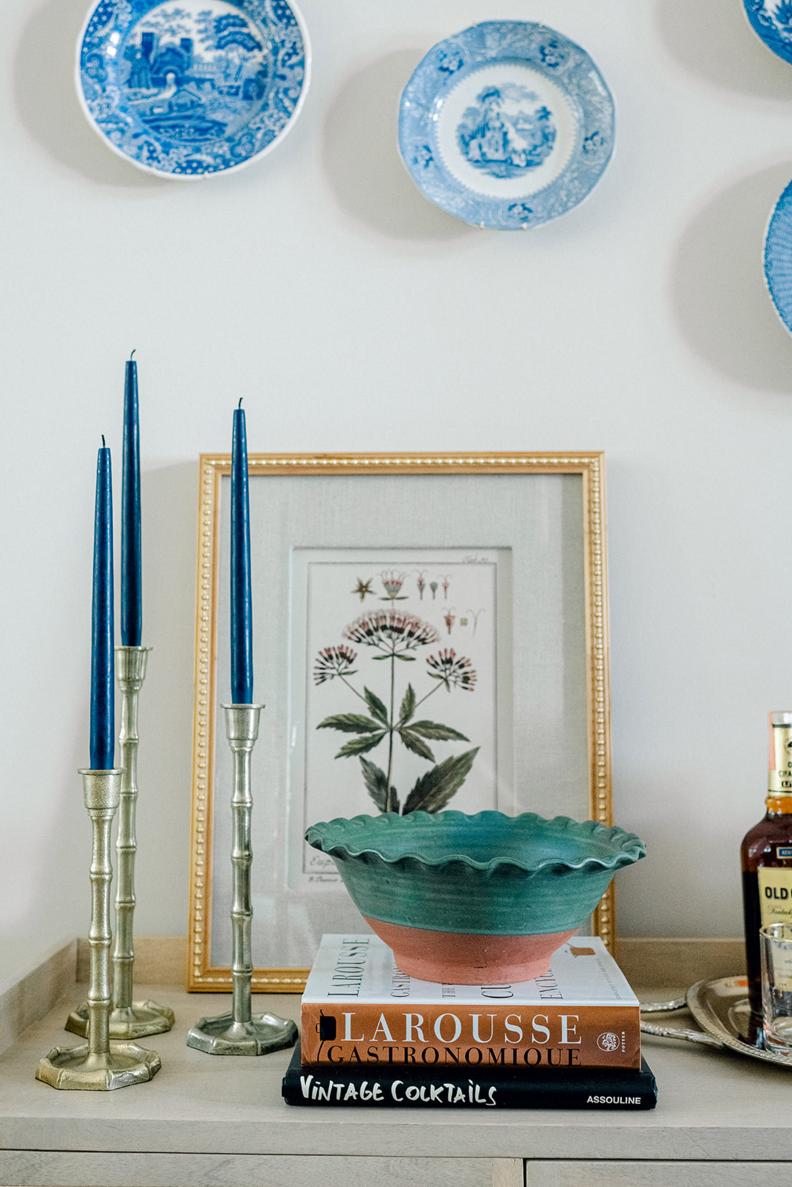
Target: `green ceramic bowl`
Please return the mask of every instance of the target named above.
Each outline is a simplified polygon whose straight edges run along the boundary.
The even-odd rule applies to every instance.
[[[566,817],[544,818],[531,812],[512,817],[492,810],[469,815],[453,810],[433,814],[422,812],[341,818],[311,826],[305,834],[309,844],[332,857],[351,896],[372,929],[394,949],[401,970],[426,979],[470,983],[526,980],[546,972],[551,954],[588,919],[617,870],[645,856],[645,845],[636,835],[590,821],[578,822]]]

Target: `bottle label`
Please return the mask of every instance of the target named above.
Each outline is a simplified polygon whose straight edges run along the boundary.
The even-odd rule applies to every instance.
[[[766,926],[772,923],[780,922],[792,924],[792,868],[759,867],[757,872],[759,893],[761,926]]]
[[[768,779],[768,792],[775,795],[792,793],[792,725],[786,724],[775,724],[771,725],[770,765]]]

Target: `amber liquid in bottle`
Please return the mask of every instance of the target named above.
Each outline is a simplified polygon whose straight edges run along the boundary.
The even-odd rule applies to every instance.
[[[759,928],[773,922],[792,922],[792,711],[772,712],[769,716],[769,769],[765,816],[743,837],[741,855],[747,974],[751,1011],[755,1020],[761,1019],[762,1009]]]

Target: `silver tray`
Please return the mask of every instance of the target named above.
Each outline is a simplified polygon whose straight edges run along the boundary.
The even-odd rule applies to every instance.
[[[697,981],[687,992],[686,997],[658,1003],[640,1003],[641,1015],[667,1013],[687,1009],[700,1029],[670,1026],[641,1020],[641,1031],[650,1035],[680,1039],[738,1053],[781,1066],[792,1068],[792,1056],[765,1050],[761,1029],[752,1023],[747,994],[747,980],[743,975],[718,979]]]

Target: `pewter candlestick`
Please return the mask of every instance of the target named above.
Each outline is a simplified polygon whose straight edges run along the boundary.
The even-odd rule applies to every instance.
[[[187,1045],[207,1053],[222,1055],[259,1055],[294,1045],[298,1037],[295,1023],[271,1013],[252,1015],[251,1004],[252,955],[251,950],[252,907],[251,902],[251,823],[252,801],[250,785],[251,754],[257,738],[262,705],[224,705],[226,733],[233,754],[232,839],[233,897],[231,913],[233,946],[232,955],[232,1013],[202,1019],[188,1032]]]
[[[133,1001],[134,948],[133,921],[136,900],[134,882],[136,843],[135,825],[137,796],[138,706],[139,693],[145,678],[149,648],[136,646],[120,646],[115,648],[117,677],[121,696],[121,720],[119,738],[122,771],[118,833],[116,843],[118,858],[118,876],[116,900],[116,931],[113,955],[113,1007],[110,1017],[110,1038],[115,1039],[135,1039],[168,1031],[174,1024],[173,1010],[149,1000]],[[66,1030],[85,1036],[88,1030],[88,1011],[84,1004],[68,1016]]]
[[[150,1080],[162,1066],[158,1054],[127,1042],[110,1043],[109,1024],[111,1005],[110,964],[109,959],[112,940],[110,921],[110,885],[112,878],[110,851],[112,822],[119,804],[122,770],[81,770],[85,805],[92,822],[93,839],[90,878],[92,890],[92,912],[89,936],[90,956],[90,979],[87,1008],[88,1026],[88,1042],[71,1048],[54,1047],[39,1063],[35,1077],[58,1089],[106,1091]]]
[[[116,648],[118,682],[121,695],[121,720],[119,740],[123,772],[116,851],[118,855],[118,883],[116,899],[116,940],[113,956],[113,1008],[110,1020],[110,1037],[135,1038],[169,1031],[175,1021],[173,1010],[149,1000],[133,1002],[134,958],[133,920],[136,900],[134,878],[137,845],[135,827],[137,797],[138,707],[139,692],[145,679],[149,647],[120,646]]]

